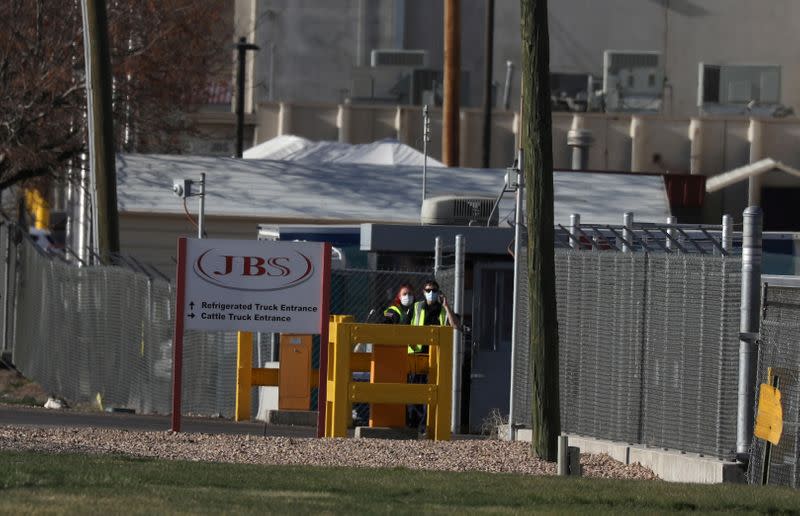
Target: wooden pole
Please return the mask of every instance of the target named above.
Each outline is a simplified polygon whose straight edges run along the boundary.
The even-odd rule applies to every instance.
[[[103,263],[109,263],[112,254],[120,252],[116,181],[112,101],[112,73],[110,59],[106,7],[104,0],[82,0],[86,64],[87,107],[89,123],[89,149],[90,169],[93,179],[96,201],[96,210],[94,214],[97,249]]]
[[[532,449],[539,457],[552,462],[557,461],[557,443],[560,432],[558,339],[554,263],[553,167],[549,75],[549,38],[546,0],[521,0],[522,70],[523,78],[522,107],[522,142],[527,200],[528,248],[528,268],[530,300],[530,368],[532,383]]]
[[[443,117],[442,154],[443,161],[446,166],[459,166],[459,103],[460,87],[459,83],[460,65],[460,0],[444,0],[444,84]]]

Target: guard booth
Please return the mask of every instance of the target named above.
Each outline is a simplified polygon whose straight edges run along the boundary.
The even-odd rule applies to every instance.
[[[460,413],[460,429],[462,433],[480,433],[485,419],[496,409],[504,416],[508,416],[510,381],[513,275],[513,260],[507,249],[513,244],[514,232],[510,227],[420,225],[412,226],[372,224],[361,224],[361,250],[368,252],[369,268],[380,269],[432,270],[435,243],[437,236],[445,247],[444,255],[451,254],[456,236],[461,234],[465,241],[465,269],[462,322],[470,330],[463,333],[463,351],[461,373],[461,401],[456,410]],[[441,280],[440,285],[446,293],[451,286]]]

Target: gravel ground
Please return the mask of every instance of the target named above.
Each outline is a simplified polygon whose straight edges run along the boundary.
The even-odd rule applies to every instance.
[[[459,440],[447,442],[368,439],[326,439],[266,437],[247,435],[221,435],[162,432],[138,432],[91,428],[39,428],[0,426],[0,450],[32,450],[53,453],[72,452],[98,454],[116,454],[164,459],[276,465],[308,465],[375,468],[386,467],[400,467],[429,470],[498,472],[537,475],[555,475],[555,464],[548,463],[532,456],[529,443],[492,440]],[[638,464],[626,466],[604,454],[595,455],[581,454],[581,462],[584,476],[623,479],[658,479],[652,471]]]

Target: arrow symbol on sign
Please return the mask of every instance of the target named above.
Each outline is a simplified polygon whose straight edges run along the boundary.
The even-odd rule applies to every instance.
[[[192,313],[191,312],[188,316],[188,317],[193,319],[196,316]]]
[[[193,309],[194,307],[194,303],[193,301],[189,303],[190,309]]]

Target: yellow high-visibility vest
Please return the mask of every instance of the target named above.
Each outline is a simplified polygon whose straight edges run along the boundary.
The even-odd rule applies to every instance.
[[[414,313],[411,324],[417,326],[425,326],[425,320],[426,312],[424,308],[427,301],[424,300],[414,303]],[[423,345],[408,345],[408,354],[417,353],[423,351]],[[442,305],[439,315],[439,325],[443,327],[446,323],[446,312]]]

